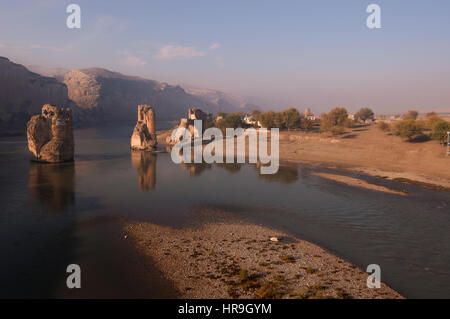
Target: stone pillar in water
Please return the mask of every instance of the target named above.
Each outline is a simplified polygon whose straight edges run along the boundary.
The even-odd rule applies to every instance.
[[[131,148],[135,150],[153,150],[157,144],[157,140],[155,126],[155,115],[154,111],[151,106],[147,105],[138,105],[138,120],[133,132],[131,139]]]
[[[72,127],[72,110],[58,107],[50,104],[43,105],[41,114],[32,116],[27,125],[27,132],[28,148],[31,154],[31,159],[35,161],[54,163],[69,161],[73,160],[74,152],[74,143]]]

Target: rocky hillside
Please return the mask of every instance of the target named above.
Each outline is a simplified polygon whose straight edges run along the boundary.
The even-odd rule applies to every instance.
[[[23,66],[12,62],[8,59],[4,57],[0,57],[0,129],[19,129],[24,128],[31,115],[40,113],[41,108],[45,104],[54,104],[64,106],[70,106],[70,102],[68,96],[68,91],[66,85],[58,81],[54,78],[41,76],[41,75],[31,72]]]
[[[144,104],[150,105],[155,109],[157,118],[161,120],[169,120],[178,119],[186,114],[188,108],[193,107],[200,108],[208,112],[216,113],[221,110],[221,106],[215,104],[188,93],[179,86],[172,86],[168,84],[136,77],[129,76],[99,68],[89,68],[91,69],[73,70],[65,74],[63,80],[68,89],[69,98],[75,102],[79,107],[86,110],[95,111],[102,115],[105,120],[136,120],[137,105]]]
[[[147,104],[152,106],[156,112],[156,120],[176,120],[185,116],[188,109],[194,107],[216,114],[220,111],[226,112],[245,111],[256,108],[254,105],[248,106],[239,99],[235,99],[219,91],[200,89],[184,89],[179,85],[172,85],[138,77],[130,76],[100,68],[93,68],[69,71],[61,68],[49,68],[34,66],[29,68],[44,75],[32,72],[23,66],[12,62],[6,58],[0,57],[0,130],[9,130],[24,129],[27,121],[34,114],[38,114],[44,104],[53,104],[74,109],[74,126],[82,126],[107,121],[135,121],[137,114],[137,106],[141,104]]]

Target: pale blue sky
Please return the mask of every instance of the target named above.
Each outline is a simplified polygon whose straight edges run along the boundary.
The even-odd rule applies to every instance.
[[[367,105],[379,112],[403,111],[411,108],[450,110],[450,0],[373,0],[255,1],[251,0],[205,1],[188,0],[180,1],[133,1],[65,0],[14,1],[0,0],[0,54],[22,64],[34,64],[53,67],[80,68],[95,66],[171,83],[186,83],[196,86],[217,89],[236,94],[260,97],[275,107],[310,107],[317,113],[336,106],[344,106],[351,110]],[[380,4],[382,11],[382,29],[371,30],[366,27],[366,6],[371,3]],[[71,3],[80,4],[82,12],[82,28],[78,30],[66,28],[66,6]]]

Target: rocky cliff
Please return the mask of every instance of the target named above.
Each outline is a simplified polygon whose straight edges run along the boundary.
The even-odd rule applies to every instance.
[[[99,68],[93,68],[69,71],[61,68],[48,68],[31,65],[32,69],[53,77],[41,75],[30,71],[23,66],[12,62],[6,58],[0,57],[0,131],[6,130],[25,129],[26,123],[32,115],[39,114],[43,104],[51,104],[72,108],[74,126],[82,126],[100,123],[104,121],[131,121],[135,120],[136,105],[146,104],[151,105],[158,115],[158,120],[175,120],[185,115],[188,108],[196,107],[210,113],[242,111],[246,110],[241,101],[237,101],[218,91],[210,90],[203,91],[184,89],[178,85],[174,85],[122,74]]]
[[[135,117],[136,105],[145,104],[152,105],[160,120],[171,120],[176,119],[185,114],[187,109],[194,106],[209,112],[217,113],[220,109],[218,105],[211,103],[193,95],[187,93],[184,89],[179,86],[172,86],[165,83],[145,79],[137,77],[129,76],[99,68],[89,68],[91,69],[74,70],[64,75],[64,82],[68,88],[69,98],[75,102],[79,107],[87,110],[96,111],[107,120],[133,120]]]
[[[68,96],[68,91],[66,85],[58,81],[54,78],[41,76],[41,75],[31,72],[22,65],[13,63],[8,59],[4,57],[0,57],[0,129],[24,129],[27,122],[32,115],[40,113],[43,104],[53,104],[65,106],[69,106],[70,102]]]

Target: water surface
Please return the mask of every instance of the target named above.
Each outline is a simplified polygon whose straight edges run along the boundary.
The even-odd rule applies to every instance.
[[[370,264],[380,264],[382,272],[382,280],[407,297],[450,297],[450,194],[381,180],[386,185],[409,190],[410,195],[406,197],[346,186],[309,174],[317,168],[304,166],[285,166],[275,175],[260,175],[257,168],[250,164],[236,164],[210,165],[206,164],[178,165],[171,162],[170,154],[153,154],[129,151],[130,126],[75,130],[76,154],[75,162],[55,165],[30,163],[26,147],[26,137],[2,138],[0,144],[0,271],[0,296],[49,297],[170,297],[177,296],[170,284],[163,280],[147,260],[135,252],[130,242],[122,237],[120,229],[125,221],[145,221],[178,227],[188,224],[206,207],[229,211],[246,219],[281,229],[318,244],[364,269]],[[68,291],[65,285],[65,268],[70,262],[82,266],[83,287],[78,292]],[[379,180],[367,176],[368,180]]]

